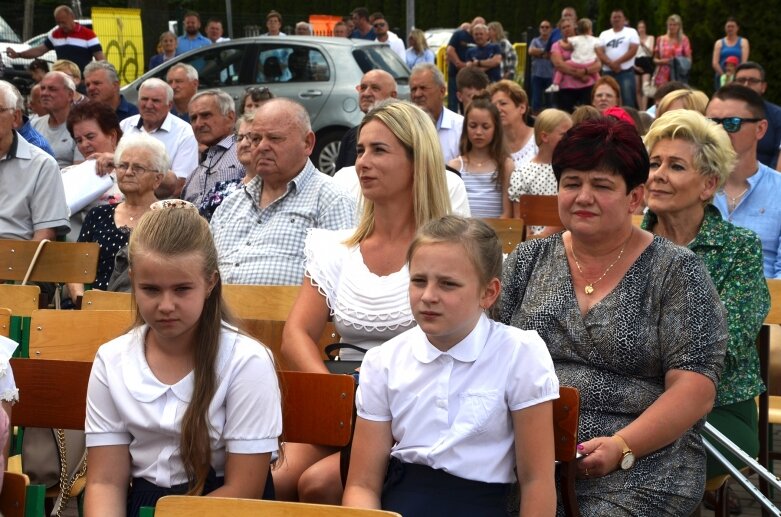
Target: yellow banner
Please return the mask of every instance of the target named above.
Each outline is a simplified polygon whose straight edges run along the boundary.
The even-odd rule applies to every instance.
[[[101,43],[106,59],[114,65],[119,75],[121,85],[125,85],[131,82],[144,73],[143,34],[140,13],[140,9],[122,8],[104,8],[92,7],[91,13],[93,28]]]

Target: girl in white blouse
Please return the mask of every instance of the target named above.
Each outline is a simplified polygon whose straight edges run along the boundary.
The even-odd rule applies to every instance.
[[[501,245],[494,231],[480,220],[447,216],[423,226],[408,251],[410,304],[418,326],[369,351],[363,361],[356,403],[358,414],[348,478],[343,500],[345,506],[389,509],[408,517],[436,515],[461,516],[506,516],[506,499],[517,475],[521,490],[520,515],[551,516],[555,514],[554,451],[551,400],[558,397],[558,382],[546,345],[535,332],[518,330],[490,320],[485,314],[499,296],[502,255]]]
[[[144,215],[131,236],[129,247],[130,275],[137,308],[137,326],[128,333],[102,346],[96,356],[88,388],[86,431],[89,464],[85,505],[86,516],[137,515],[140,506],[153,506],[158,498],[173,493],[249,498],[274,497],[269,471],[270,458],[277,450],[281,427],[280,393],[272,357],[267,349],[226,323],[216,253],[209,226],[193,205],[182,201],[160,201]]]

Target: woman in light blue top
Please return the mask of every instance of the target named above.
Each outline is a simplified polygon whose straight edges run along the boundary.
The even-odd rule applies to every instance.
[[[408,42],[409,46],[406,50],[406,64],[411,69],[415,66],[421,63],[435,63],[435,56],[432,50],[429,49],[425,38],[425,34],[419,29],[414,29],[409,33]]]

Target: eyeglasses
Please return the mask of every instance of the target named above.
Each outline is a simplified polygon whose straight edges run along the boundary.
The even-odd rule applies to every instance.
[[[739,132],[741,128],[743,123],[755,123],[764,119],[760,118],[751,118],[731,117],[723,118],[709,117],[710,120],[718,124],[722,125],[725,131],[729,133],[734,133]]]
[[[116,170],[121,173],[125,173],[129,169],[136,175],[140,175],[149,172],[157,172],[156,170],[152,169],[133,163],[134,164],[128,164],[127,162],[123,162],[116,165]]]
[[[262,136],[257,134],[251,133],[246,133],[244,134],[238,133],[235,135],[237,143],[240,143],[247,139],[251,147],[257,147],[260,143],[262,139]]]
[[[385,22],[378,22],[373,24],[373,27],[377,28],[381,28],[386,26],[388,24]]]
[[[734,79],[734,82],[744,85],[755,85],[759,84],[763,82],[763,80],[761,79],[750,77],[740,77]]]

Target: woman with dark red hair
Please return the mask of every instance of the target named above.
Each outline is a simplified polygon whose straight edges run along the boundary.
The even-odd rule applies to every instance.
[[[561,385],[575,386],[581,393],[579,479],[575,487],[582,515],[687,516],[699,505],[705,483],[705,454],[698,431],[702,420],[713,405],[727,341],[725,318],[719,297],[702,263],[691,251],[633,226],[631,216],[641,202],[649,170],[649,157],[635,128],[624,122],[608,118],[580,123],[568,131],[554,152],[553,167],[558,184],[559,214],[566,231],[521,244],[505,262],[501,320],[523,329],[536,330],[548,345]]]

